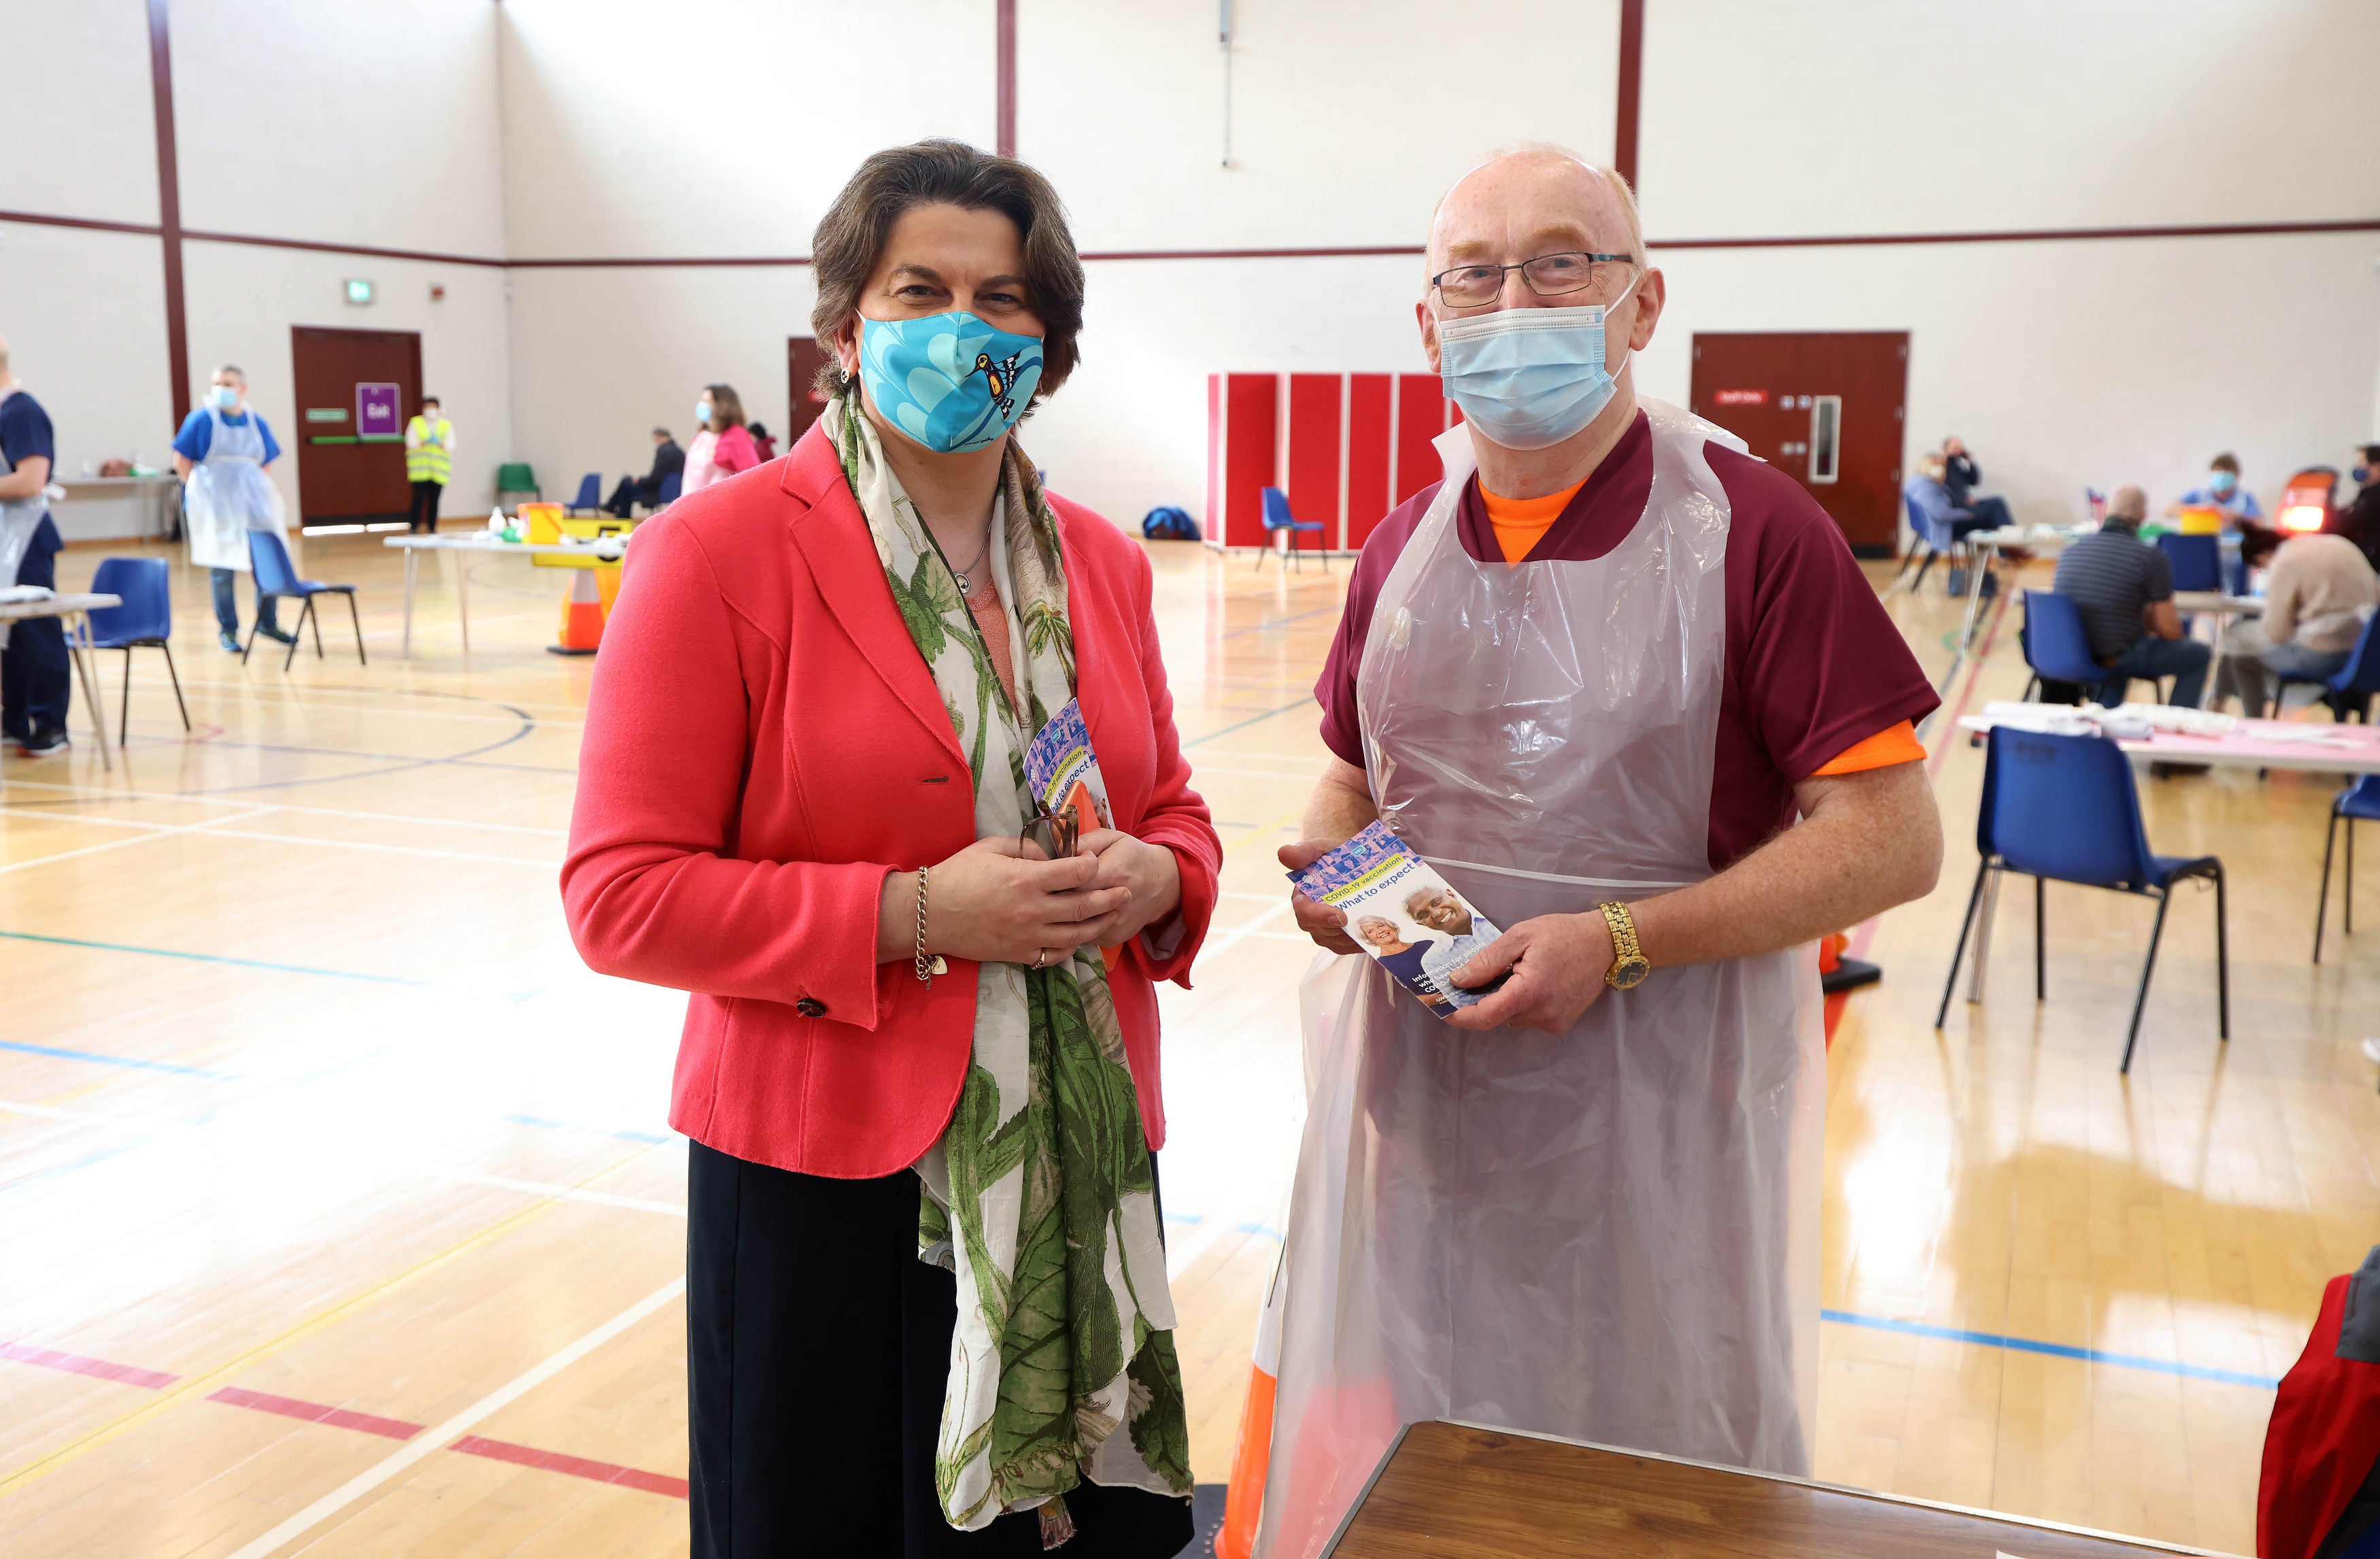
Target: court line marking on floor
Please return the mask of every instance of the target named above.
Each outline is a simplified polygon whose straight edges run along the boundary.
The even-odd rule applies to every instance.
[[[686,1279],[681,1275],[438,1425],[235,1552],[228,1559],[264,1559],[430,1455],[464,1437],[474,1426],[604,1346],[684,1295]]]
[[[191,1398],[230,1382],[230,1378],[258,1362],[355,1314],[404,1285],[501,1238],[561,1204],[560,1199],[546,1199],[521,1209],[346,1299],[336,1301],[203,1373],[187,1379],[152,1401],[101,1426],[0,1479],[0,1500]],[[637,1155],[628,1155],[593,1172],[574,1184],[583,1186],[624,1168]],[[683,1276],[673,1281],[682,1289]]]
[[[1186,750],[1199,746],[1208,741],[1236,733],[1256,725],[1297,709],[1310,707],[1318,708],[1310,695],[1296,701],[1202,735],[1180,743],[1180,748]]]
[[[416,826],[447,827],[528,834],[562,838],[567,838],[569,830],[448,818],[396,814],[356,809],[309,806],[278,801],[262,807],[264,811],[383,822]],[[251,807],[255,803],[226,799],[209,794],[119,790],[10,779],[9,788],[41,789],[108,799],[123,798],[186,803],[215,807]],[[9,809],[0,806],[0,814]]]
[[[433,982],[417,978],[368,973],[286,964],[226,956],[0,930],[0,938],[93,950],[118,952],[280,972],[428,989]],[[91,1054],[80,1058],[106,1060],[111,1058]]]
[[[2278,1389],[2277,1378],[1990,1333],[1884,1318],[1832,1309],[1821,1309],[1821,1319],[1830,1322],[1932,1339],[1987,1346],[2272,1391]]]
[[[173,825],[160,825],[152,832],[131,837],[44,855],[33,856],[0,866],[0,874],[6,874],[147,843],[170,836],[193,833],[225,822],[236,822],[264,815],[260,808],[229,819]]]
[[[128,1068],[164,1072],[219,1081],[238,1081],[238,1075],[179,1064],[12,1041],[0,1041],[0,1049],[59,1059],[66,1059]],[[26,1113],[60,1114],[27,1107]],[[0,932],[0,937],[21,934]]]
[[[558,858],[503,857],[431,847],[237,829],[226,825],[245,819],[208,820],[188,824],[172,824],[123,818],[44,812],[27,813],[64,824],[147,831],[153,834],[187,833],[207,837],[253,840],[415,856],[468,862],[532,866],[557,871],[562,862]],[[56,855],[31,857],[15,865],[23,866],[67,859],[74,852],[63,852]],[[260,817],[281,809],[266,808],[246,816]],[[21,809],[0,807],[0,815]]]
[[[457,1169],[431,1170],[432,1177],[455,1182],[512,1190],[569,1200],[652,1212],[682,1218],[689,1216],[686,1204],[585,1189],[577,1187],[527,1180]]]
[[[689,1480],[468,1434],[450,1447],[455,1452],[568,1475],[683,1500],[690,1496]]]

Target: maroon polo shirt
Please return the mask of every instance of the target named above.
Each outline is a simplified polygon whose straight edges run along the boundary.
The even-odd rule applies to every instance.
[[[1766,463],[1717,444],[1706,444],[1706,457],[1729,497],[1730,518],[1725,551],[1725,666],[1709,818],[1708,858],[1714,871],[1724,870],[1796,820],[1793,786],[1861,741],[1931,713],[1940,701],[1831,519],[1796,481]],[[1364,765],[1355,682],[1375,603],[1390,569],[1439,489],[1434,482],[1387,516],[1371,534],[1357,563],[1340,626],[1316,688],[1325,744],[1347,763]],[[1610,552],[1644,519],[1655,469],[1650,425],[1643,412],[1521,563],[1597,560]],[[1473,560],[1504,560],[1473,476],[1466,484],[1455,521],[1460,541]]]

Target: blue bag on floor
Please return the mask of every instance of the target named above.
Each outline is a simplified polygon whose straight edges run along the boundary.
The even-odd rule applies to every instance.
[[[1152,508],[1143,520],[1143,531],[1146,538],[1153,540],[1174,540],[1197,541],[1202,538],[1196,521],[1183,508],[1169,505]]]

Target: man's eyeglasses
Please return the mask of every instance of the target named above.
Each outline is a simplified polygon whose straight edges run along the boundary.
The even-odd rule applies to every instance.
[[[1539,256],[1514,265],[1470,264],[1451,268],[1430,278],[1443,304],[1451,308],[1473,308],[1493,303],[1500,297],[1506,274],[1518,269],[1533,292],[1545,297],[1586,290],[1597,281],[1597,267],[1635,263],[1631,255],[1567,251]]]

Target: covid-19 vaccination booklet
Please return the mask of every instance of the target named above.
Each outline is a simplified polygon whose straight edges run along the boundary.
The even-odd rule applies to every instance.
[[[1027,782],[1044,808],[1054,815],[1073,810],[1084,833],[1112,826],[1111,814],[1103,779],[1077,700],[1071,700],[1047,722],[1029,745],[1023,759]]]
[[[1455,985],[1451,976],[1501,932],[1381,822],[1377,822],[1290,878],[1305,896],[1345,912],[1348,933],[1402,985],[1439,1017],[1474,1004],[1503,984],[1505,976],[1474,989]]]

